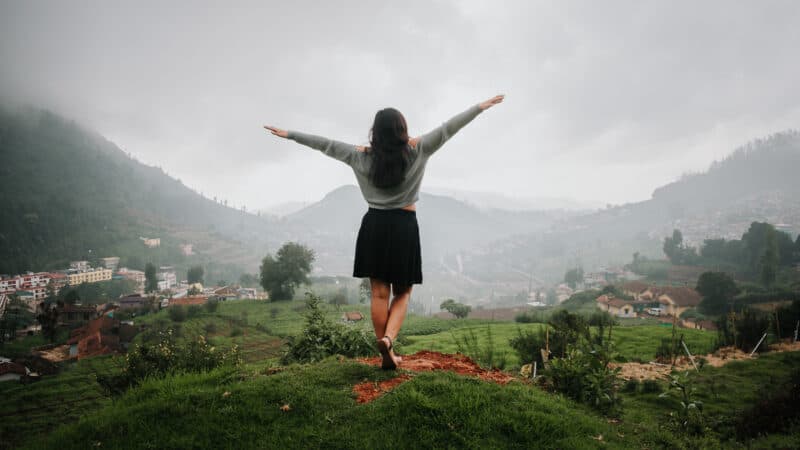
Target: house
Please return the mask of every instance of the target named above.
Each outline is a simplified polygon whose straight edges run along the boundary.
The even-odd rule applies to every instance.
[[[167,290],[177,286],[177,279],[175,271],[172,266],[161,266],[157,272],[158,286],[159,290]]]
[[[248,299],[256,299],[257,297],[257,292],[255,288],[239,288],[237,291],[239,297],[237,298]]]
[[[7,381],[17,381],[21,378],[29,374],[30,371],[22,364],[16,363],[7,358],[0,358],[0,382]]]
[[[650,287],[649,284],[638,280],[631,280],[633,281],[628,281],[621,284],[620,287],[623,292],[624,293],[638,299],[639,295]]]
[[[145,297],[138,293],[136,294],[131,294],[120,298],[117,302],[120,310],[129,310],[146,308],[150,308],[151,301],[149,297]]]
[[[145,283],[145,275],[143,271],[135,270],[123,267],[124,268],[120,268],[117,274],[123,277],[136,283],[136,290],[141,293],[145,292],[144,291]]]
[[[118,266],[119,266],[120,258],[118,257],[106,257],[104,258],[100,258],[100,261],[103,266],[104,267],[113,271],[117,270]]]
[[[342,321],[349,323],[354,323],[363,320],[363,316],[360,312],[356,311],[351,311],[353,312],[344,312],[342,315]]]
[[[68,326],[75,325],[79,325],[87,322],[95,318],[97,314],[96,307],[89,305],[85,306],[79,305],[66,304],[57,307],[58,311],[58,317],[59,325],[64,325]]]
[[[169,306],[183,305],[181,306],[203,305],[207,303],[209,297],[203,296],[188,296],[180,298],[173,298],[169,300]]]
[[[603,311],[607,311],[611,315],[615,317],[634,318],[638,316],[631,301],[610,297],[607,295],[601,295],[596,299],[597,307]]]
[[[81,359],[88,357],[122,352],[126,349],[139,330],[131,324],[123,324],[118,320],[105,315],[93,320],[84,326],[72,331],[71,336],[67,343],[70,347],[69,352],[70,357]]]
[[[213,291],[213,294],[221,300],[236,299],[239,295],[238,291],[235,287],[231,286],[223,286],[225,287],[218,288]]]
[[[684,312],[698,306],[702,299],[699,293],[694,289],[687,287],[661,287],[657,296],[658,301],[665,314],[678,317]]]

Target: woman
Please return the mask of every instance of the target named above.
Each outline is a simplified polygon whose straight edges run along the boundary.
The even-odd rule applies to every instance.
[[[392,108],[382,109],[376,113],[371,131],[369,147],[356,146],[296,131],[289,131],[270,126],[264,127],[274,135],[292,140],[320,151],[351,166],[363,195],[370,207],[363,218],[357,238],[353,277],[370,278],[372,295],[371,302],[371,316],[384,369],[395,369],[402,359],[393,352],[393,340],[397,337],[405,316],[413,284],[422,284],[420,244],[415,205],[428,158],[459,130],[483,111],[503,101],[504,95],[499,95],[473,106],[452,118],[434,130],[417,138],[408,138],[406,121],[400,112]],[[390,292],[395,295],[390,304]]]

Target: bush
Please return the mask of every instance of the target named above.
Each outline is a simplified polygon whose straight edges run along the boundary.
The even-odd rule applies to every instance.
[[[212,322],[209,323],[208,323],[204,326],[204,330],[207,334],[211,334],[216,332],[217,330],[216,324]]]
[[[219,301],[217,299],[213,298],[207,301],[204,306],[206,311],[210,313],[213,313],[217,311],[219,305]]]
[[[589,328],[585,320],[580,315],[571,313],[564,310],[559,310],[551,316],[548,322],[552,327],[552,331],[549,338],[550,350],[554,356],[565,356],[568,348],[567,347],[577,345],[582,339],[590,341]]]
[[[703,403],[696,398],[693,383],[687,371],[683,373],[673,373],[670,378],[670,389],[659,396],[662,397],[672,396],[679,400],[676,409],[675,414],[670,414],[673,424],[678,430],[686,432],[692,435],[700,435],[704,433],[705,429],[705,421],[703,415]]]
[[[638,391],[639,387],[640,384],[638,380],[634,379],[630,379],[626,381],[625,381],[623,385],[621,390],[622,392],[631,393],[635,393]]]
[[[183,322],[187,317],[187,312],[185,308],[181,305],[175,305],[168,308],[168,314],[171,320],[175,322]]]
[[[236,326],[237,327],[233,327],[230,332],[230,337],[235,337],[240,336],[243,334],[243,330],[240,327]]]
[[[170,373],[187,372],[203,372],[225,366],[236,366],[242,363],[236,346],[226,351],[219,351],[208,343],[204,337],[200,336],[183,344],[176,344],[172,330],[159,333],[159,342],[152,344],[136,345],[125,357],[125,363],[121,374],[98,377],[98,382],[114,395],[123,392],[130,387],[136,386],[144,379],[150,377],[162,377]]]
[[[621,401],[617,395],[619,368],[610,368],[609,364],[613,356],[608,346],[588,345],[584,343],[580,348],[571,347],[564,357],[551,360],[545,372],[546,382],[557,392],[561,393],[574,400],[588,405],[605,414],[617,414],[621,406]]]
[[[273,319],[275,319],[278,315],[280,311],[280,309],[276,307],[272,307],[270,310],[270,317]]]
[[[722,316],[717,322],[720,345],[733,345],[745,352],[751,352],[763,335],[770,327],[770,318],[764,313],[747,308],[744,308],[741,313],[735,315],[735,320],[731,320],[730,316]],[[760,352],[764,352],[768,350],[766,343],[762,343],[758,350]]]
[[[469,356],[472,359],[480,366],[486,368],[491,368],[504,369],[507,361],[505,352],[498,352],[495,346],[490,325],[487,325],[487,337],[485,346],[481,346],[478,338],[473,328],[467,329],[468,333],[462,334],[461,339],[453,336],[457,346],[459,353]]]
[[[663,389],[661,384],[657,380],[647,379],[642,382],[642,393],[661,393]]]
[[[373,355],[376,351],[373,337],[362,330],[337,323],[333,323],[327,320],[320,308],[321,299],[309,291],[306,295],[306,324],[302,332],[297,336],[288,337],[288,349],[281,360],[285,364],[296,362],[312,362],[321,360],[330,355],[339,354],[350,357]]]
[[[191,318],[197,316],[202,312],[202,308],[198,305],[192,305],[188,307],[187,312],[187,317]]]
[[[509,340],[509,345],[517,352],[521,364],[525,364],[537,362],[540,368],[543,363],[540,350],[545,348],[546,342],[545,330],[543,326],[536,332],[528,330],[524,332],[519,328],[517,328],[517,336]]]
[[[444,302],[440,304],[440,309],[445,310],[452,314],[457,318],[462,319],[467,317],[471,311],[471,306],[459,303],[458,303],[451,299],[449,299]]]

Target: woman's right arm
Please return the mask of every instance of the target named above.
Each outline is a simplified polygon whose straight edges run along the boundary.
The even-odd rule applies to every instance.
[[[478,104],[472,106],[468,109],[450,119],[439,127],[424,135],[418,138],[411,140],[416,142],[420,151],[429,156],[433,154],[438,149],[457,132],[476,117],[483,111],[503,101],[505,95],[499,95]]]
[[[320,151],[326,155],[352,166],[355,159],[359,153],[364,151],[363,147],[359,147],[354,145],[332,140],[324,137],[291,130],[283,130],[275,127],[265,126],[264,128],[271,131],[273,135],[293,140],[298,143]]]

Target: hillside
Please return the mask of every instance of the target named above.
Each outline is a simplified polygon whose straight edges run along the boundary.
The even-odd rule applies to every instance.
[[[568,218],[556,224],[545,233],[534,233],[502,240],[466,256],[465,273],[471,276],[498,277],[509,273],[501,267],[514,267],[523,273],[525,268],[553,281],[559,280],[570,265],[579,264],[589,270],[601,266],[629,263],[634,252],[657,258],[664,257],[661,249],[664,238],[677,228],[683,232],[685,242],[697,246],[706,238],[740,238],[754,220],[784,225],[790,233],[800,232],[800,180],[796,175],[800,162],[800,132],[789,131],[754,141],[736,150],[727,158],[711,165],[708,171],[685,176],[674,182],[656,189],[649,200],[612,207],[594,213]],[[518,283],[524,283],[527,278],[520,273]]]
[[[43,270],[64,267],[69,260],[116,255],[123,255],[122,265],[141,266],[145,260],[175,264],[183,260],[178,245],[191,242],[199,255],[196,259],[252,267],[269,247],[275,247],[283,239],[270,220],[230,208],[204,197],[164,173],[162,169],[141,164],[101,136],[55,114],[42,110],[0,108],[0,153],[4,162],[0,170],[0,200],[4,206],[4,219],[0,224],[0,273],[17,273],[27,270]],[[148,251],[139,240],[140,236],[162,238],[162,249]]]

